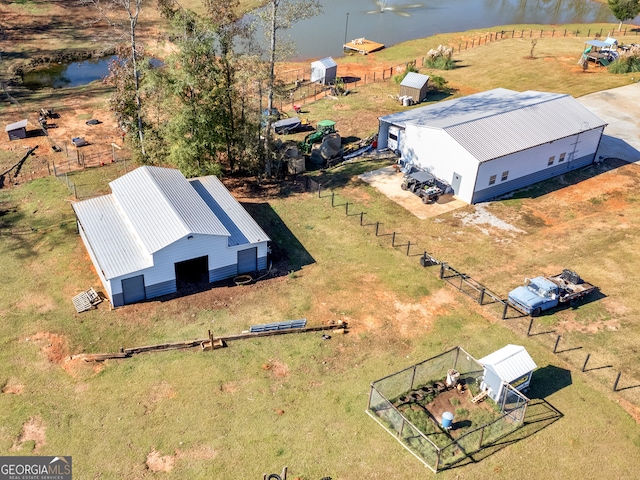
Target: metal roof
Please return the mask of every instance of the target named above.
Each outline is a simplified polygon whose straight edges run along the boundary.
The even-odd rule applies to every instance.
[[[193,188],[179,170],[152,166],[143,166],[109,183],[113,194],[122,210],[148,252],[153,253],[190,234],[204,234],[230,236],[229,232]]]
[[[26,128],[28,120],[26,119],[25,119],[20,121],[9,124],[5,127],[5,132],[7,132],[15,130],[22,128]]]
[[[537,366],[524,347],[516,345],[510,344],[478,360],[479,363],[485,367],[489,367],[504,381],[509,383],[534,370]]]
[[[105,278],[110,279],[153,266],[153,253],[164,247],[190,234],[218,235],[228,237],[228,246],[266,241],[270,238],[264,232],[217,178],[212,176],[188,180],[177,170],[157,167],[143,166],[110,183],[114,193],[72,204],[87,239]]]
[[[426,85],[430,76],[421,74],[414,72],[408,72],[407,74],[400,84],[402,86],[413,88],[421,89],[425,85]]]
[[[325,69],[335,67],[337,66],[337,64],[333,59],[332,57],[326,57],[313,62],[312,62],[311,66],[317,66],[322,65]]]
[[[268,241],[270,240],[267,235],[243,207],[231,194],[217,177],[213,176],[208,176],[189,180],[190,184],[230,233],[230,237],[228,241],[229,246]]]
[[[147,252],[117,203],[114,196],[111,194],[73,203],[72,206],[80,222],[88,242],[99,264],[105,278],[110,279],[146,268],[152,267],[153,263],[152,256]]]
[[[583,131],[604,127],[607,123],[569,95],[532,91],[518,92],[501,88],[380,117],[380,121],[404,127],[408,125],[440,129],[448,134],[480,162],[502,157],[515,152],[521,151],[559,139],[578,134]]]

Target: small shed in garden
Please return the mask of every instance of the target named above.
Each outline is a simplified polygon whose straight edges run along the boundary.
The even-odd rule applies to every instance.
[[[5,130],[8,134],[9,140],[13,140],[22,139],[26,138],[27,119],[26,119],[10,124],[6,126]]]
[[[400,97],[404,96],[411,97],[415,103],[420,103],[426,99],[427,94],[429,75],[420,74],[415,72],[408,72],[407,74],[400,84]]]
[[[478,362],[484,367],[484,373],[483,380],[481,384],[481,390],[487,391],[488,396],[497,402],[502,398],[502,392],[504,384],[508,384],[512,387],[520,391],[527,389],[530,383],[532,372],[537,366],[524,347],[516,345],[510,344],[482,358]]]
[[[337,73],[337,64],[330,56],[311,63],[311,71],[310,82],[318,82],[325,85],[333,83],[335,81]]]

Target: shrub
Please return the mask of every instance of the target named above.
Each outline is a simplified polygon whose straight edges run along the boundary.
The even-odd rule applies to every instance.
[[[608,71],[613,74],[623,74],[635,72],[640,72],[640,46],[633,46],[628,50],[621,53],[617,59],[608,65]]]
[[[424,66],[431,68],[442,70],[449,70],[454,68],[455,64],[452,58],[454,50],[450,47],[446,47],[440,44],[436,49],[429,50],[424,60]]]
[[[400,84],[404,79],[410,71],[411,72],[418,73],[418,71],[416,68],[414,63],[408,63],[405,70],[401,73],[395,76],[394,77],[394,81],[396,84]]]

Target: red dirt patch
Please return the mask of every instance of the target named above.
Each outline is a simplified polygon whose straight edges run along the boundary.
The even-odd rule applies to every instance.
[[[69,355],[67,342],[64,336],[52,333],[44,332],[39,332],[29,338],[41,347],[41,351],[50,363],[60,363]]]
[[[33,441],[35,444],[34,451],[37,451],[46,444],[46,427],[40,415],[35,417],[31,417],[28,421],[23,424],[22,430],[18,438],[14,443],[10,450],[13,451],[20,451],[26,442]]]
[[[83,374],[96,374],[104,369],[104,362],[86,362],[85,359],[88,356],[84,354],[78,354],[76,355],[72,355],[64,358],[60,363],[63,369],[71,376],[75,378]]]
[[[640,408],[623,399],[618,399],[618,402],[623,409],[636,421],[636,423],[640,424]]]

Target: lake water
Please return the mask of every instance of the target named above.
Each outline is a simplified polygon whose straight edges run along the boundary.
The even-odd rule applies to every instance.
[[[318,58],[328,56],[342,56],[342,45],[347,41],[363,37],[389,46],[408,40],[425,37],[440,33],[456,32],[489,27],[516,24],[610,23],[617,26],[617,21],[606,4],[585,0],[390,0],[384,1],[366,0],[321,0],[323,15],[296,23],[289,32],[297,47],[299,59]]]
[[[70,64],[60,64],[51,66],[46,68],[29,72],[23,75],[23,83],[29,90],[35,90],[48,87],[52,88],[73,87],[85,85],[97,80],[100,80],[108,74],[108,65],[116,56],[111,56],[100,59],[93,59],[80,62],[74,62]]]
[[[314,18],[298,22],[287,32],[296,43],[299,59],[319,58],[329,56],[337,57],[342,56],[342,45],[347,41],[363,37],[389,46],[413,39],[426,37],[436,34],[515,24],[617,23],[606,4],[585,0],[320,0],[324,13]],[[23,78],[24,85],[30,89],[72,87],[84,85],[103,78],[108,74],[108,64],[115,56],[101,59],[55,65],[46,69],[26,73]],[[640,23],[640,16],[631,23]]]

